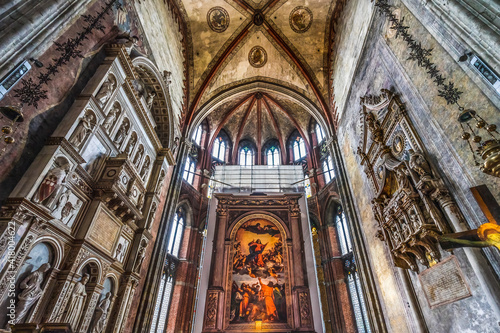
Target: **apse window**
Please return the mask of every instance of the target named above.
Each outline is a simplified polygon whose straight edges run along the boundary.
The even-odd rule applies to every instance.
[[[155,305],[150,333],[164,332],[166,328],[167,317],[174,283],[174,273],[176,270],[178,263],[178,256],[181,242],[184,230],[184,217],[181,210],[178,210],[173,219],[167,247],[167,256],[163,272],[162,279],[161,279]]]
[[[196,167],[195,163],[192,159],[191,157],[187,157],[186,161],[183,175],[183,179],[187,182],[192,185],[194,180],[195,168]]]
[[[279,150],[277,147],[271,146],[267,151],[267,165],[270,166],[278,166],[280,165],[280,161]]]
[[[335,220],[339,243],[344,263],[344,271],[346,271],[350,297],[358,332],[371,333],[364,297],[354,255],[349,230],[347,223],[346,217],[341,207],[339,205]]]
[[[215,139],[212,151],[212,156],[216,159],[220,161],[225,161],[225,157],[226,149],[227,146],[225,142],[222,137],[221,138],[220,136]]]
[[[318,144],[322,142],[323,141],[325,137],[322,129],[320,125],[318,124],[317,123],[315,127],[316,133],[316,135]]]
[[[331,182],[331,181],[335,176],[335,174],[333,168],[333,161],[331,156],[327,156],[329,157],[323,161],[322,166],[324,177],[327,184]]]
[[[202,125],[199,125],[196,130],[193,134],[192,138],[195,144],[199,146],[201,145],[202,131],[203,133]]]
[[[293,149],[294,161],[297,161],[305,157],[306,156],[306,152],[304,140],[299,135],[294,141],[293,145]]]
[[[244,147],[240,149],[239,160],[239,164],[242,166],[251,166],[253,165],[254,153],[252,149],[248,147]]]

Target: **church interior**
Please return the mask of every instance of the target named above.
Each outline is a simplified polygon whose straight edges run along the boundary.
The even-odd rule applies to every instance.
[[[492,0],[8,0],[0,2],[0,332],[39,333],[216,333],[291,332],[316,333],[489,333],[500,332],[500,45],[500,3]]]

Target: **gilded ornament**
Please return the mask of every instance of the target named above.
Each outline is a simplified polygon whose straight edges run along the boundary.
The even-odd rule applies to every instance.
[[[486,124],[487,123],[483,120],[480,120],[476,122],[476,127],[480,129],[484,127]]]
[[[477,143],[481,142],[482,138],[479,136],[474,136],[473,141]]]
[[[12,127],[10,126],[4,126],[3,128],[2,126],[2,131],[4,134],[8,134],[12,133]]]
[[[11,144],[15,142],[15,139],[12,137],[8,136],[4,138],[5,143],[7,144]]]

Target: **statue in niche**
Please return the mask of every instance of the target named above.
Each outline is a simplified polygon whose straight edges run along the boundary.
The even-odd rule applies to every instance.
[[[119,128],[115,137],[114,142],[116,146],[120,146],[128,133],[129,129],[129,125],[127,121],[125,120],[124,120]]]
[[[73,289],[69,303],[68,307],[64,315],[63,320],[64,323],[69,323],[74,330],[76,331],[78,325],[81,317],[87,296],[86,285],[89,280],[89,275],[85,274],[80,281],[76,283]]]
[[[125,150],[125,152],[129,157],[134,149],[137,142],[137,138],[133,134],[130,138]]]
[[[49,263],[46,263],[41,265],[38,269],[30,274],[21,282],[20,286],[21,292],[18,296],[18,301],[16,307],[16,316],[15,323],[20,323],[26,316],[34,304],[38,301],[41,296],[43,292],[41,285],[42,285],[44,279],[44,275],[51,267]]]
[[[136,204],[137,209],[141,210],[143,208],[144,202],[144,195],[142,194],[141,193],[138,199],[137,206]]]
[[[77,150],[87,138],[92,131],[93,127],[95,123],[94,115],[89,112],[84,115],[81,119],[69,141]]]
[[[169,71],[165,70],[163,73],[163,77],[165,84],[167,88],[171,85],[172,81],[172,77],[171,79],[172,73]]]
[[[117,246],[115,253],[115,257],[116,259],[121,261],[121,259],[120,259],[122,255],[123,249],[123,244],[119,243]]]
[[[92,333],[102,333],[104,326],[105,325],[108,313],[111,302],[112,295],[111,292],[107,292],[104,299],[101,300],[97,306],[95,311],[94,318],[90,331]]]
[[[166,172],[162,171],[159,178],[156,191],[155,192],[158,196],[161,192],[161,190],[163,186],[163,182],[165,178],[165,173]]]
[[[102,106],[105,105],[111,96],[115,88],[115,84],[113,79],[109,76],[108,76],[107,80],[102,84],[101,88],[97,94],[96,97],[100,102]]]
[[[52,211],[53,216],[60,215],[61,211],[68,201],[71,194],[71,192],[67,187],[63,186],[63,189],[61,195],[60,195],[56,205]]]
[[[172,149],[172,154],[174,157],[175,159],[179,146],[179,141],[180,141],[179,137],[175,137],[174,139],[174,143]]]
[[[146,159],[140,173],[140,176],[144,181],[149,171],[150,165],[150,160],[151,159],[147,158]]]
[[[141,162],[142,158],[144,154],[144,149],[142,145],[140,145],[133,162],[136,168],[138,168]]]
[[[143,240],[140,245],[136,261],[134,265],[133,271],[137,273],[139,273],[141,267],[145,257],[146,253],[146,247],[147,245],[145,241]]]
[[[414,192],[411,184],[409,179],[406,174],[404,168],[404,164],[401,164],[400,166],[396,168],[396,177],[398,184],[400,190],[404,192],[408,195],[412,194]]]
[[[149,92],[147,97],[146,100],[147,107],[150,111],[151,110],[153,105],[154,99],[156,96],[156,92],[154,91],[150,91],[152,92]]]
[[[64,164],[60,166],[54,168],[49,171],[40,185],[39,189],[35,194],[33,200],[35,203],[39,203],[47,207],[50,207],[65,179],[70,166],[68,162],[64,160]]]
[[[409,160],[409,164],[410,168],[418,174],[421,180],[433,178],[431,176],[431,169],[428,162],[427,161],[424,156],[420,152],[416,152],[412,149],[409,149],[410,158]]]
[[[120,114],[120,106],[116,104],[110,109],[110,110],[103,123],[103,126],[106,131],[109,132],[112,127],[117,119],[119,114]]]
[[[82,205],[82,201],[78,199],[77,198],[76,204],[71,203],[73,202],[67,201],[61,212],[61,220],[65,223],[67,224],[78,210],[80,209]]]

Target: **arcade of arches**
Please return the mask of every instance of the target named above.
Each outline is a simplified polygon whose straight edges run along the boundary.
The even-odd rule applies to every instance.
[[[500,332],[500,80],[500,7],[495,0],[7,0],[0,3],[0,311],[0,332],[156,333],[263,332],[432,332]]]

